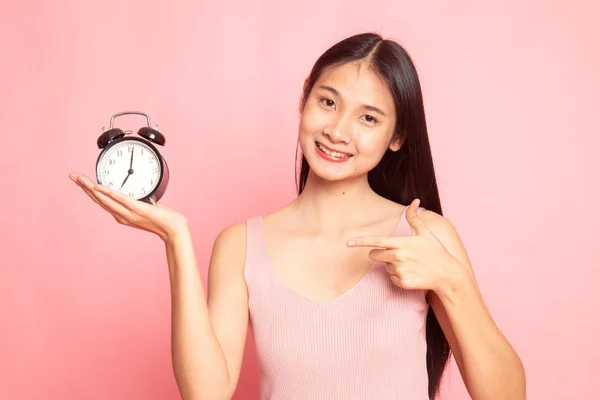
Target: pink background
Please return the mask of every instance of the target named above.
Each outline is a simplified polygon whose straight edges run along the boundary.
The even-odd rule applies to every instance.
[[[592,1],[377,1],[228,2],[180,1],[154,7],[150,2],[110,0],[92,3],[73,1],[0,3],[2,145],[0,151],[2,194],[0,305],[0,399],[178,399],[171,368],[169,348],[169,290],[165,251],[158,237],[119,225],[67,178],[71,170],[93,175],[98,150],[95,141],[114,113],[127,110],[147,111],[168,138],[164,152],[173,176],[163,203],[187,215],[193,228],[198,259],[204,276],[214,236],[225,226],[279,207],[294,196],[294,156],[298,118],[297,107],[303,81],[316,58],[337,40],[360,31],[373,30],[400,40],[413,56],[421,74],[431,138],[445,213],[455,223],[470,253],[483,292],[497,322],[522,357],[527,370],[529,400],[595,398],[600,358],[597,284],[599,280],[598,212],[600,163],[594,156],[600,143],[598,126],[600,54],[598,8]],[[253,348],[249,344],[236,399],[255,399],[258,392]],[[444,382],[443,399],[468,399],[454,365]],[[145,121],[140,117],[117,118],[118,126],[137,130]]]

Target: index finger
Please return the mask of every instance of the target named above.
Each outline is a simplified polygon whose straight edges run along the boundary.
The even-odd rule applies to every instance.
[[[395,236],[390,237],[380,236],[366,236],[364,237],[359,237],[353,238],[347,241],[347,245],[350,247],[372,247],[388,249],[394,249],[399,247],[402,242],[402,238]]]

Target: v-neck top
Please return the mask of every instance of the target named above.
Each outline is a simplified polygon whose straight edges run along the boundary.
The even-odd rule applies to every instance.
[[[297,293],[281,280],[272,266],[263,239],[262,216],[246,220],[247,240],[244,273],[249,299],[249,322],[256,350],[259,372],[260,400],[321,400],[378,399],[428,400],[428,377],[426,365],[426,343],[425,330],[428,307],[425,290],[404,290],[393,283],[383,263],[375,262],[359,282],[348,291],[330,301],[324,302],[313,301]],[[404,236],[412,234],[404,211],[392,235]]]

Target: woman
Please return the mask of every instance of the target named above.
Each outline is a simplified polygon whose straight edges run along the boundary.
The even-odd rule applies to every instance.
[[[303,155],[298,197],[272,214],[256,217],[224,229],[215,240],[209,268],[207,301],[196,263],[190,231],[183,216],[164,207],[133,201],[119,192],[97,185],[79,173],[70,176],[92,199],[116,218],[117,222],[158,234],[166,244],[172,295],[172,357],[175,376],[183,399],[230,399],[237,387],[248,326],[252,327],[260,368],[261,399],[434,399],[451,352],[454,356],[468,391],[473,399],[525,399],[525,373],[520,359],[494,323],[480,295],[468,256],[452,224],[442,214],[427,132],[423,102],[417,72],[407,52],[397,43],[374,34],[358,34],[335,44],[318,59],[305,83],[300,108],[299,144]]]

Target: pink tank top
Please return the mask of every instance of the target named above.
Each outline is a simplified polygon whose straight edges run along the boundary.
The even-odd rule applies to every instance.
[[[315,302],[296,293],[280,279],[270,264],[262,236],[262,216],[247,219],[247,253],[244,273],[249,295],[249,314],[258,360],[261,400],[332,400],[377,399],[428,400],[428,376],[426,366],[426,350],[425,327],[428,304],[423,290],[406,290],[394,285],[382,263],[374,263],[369,271],[352,289],[329,302]],[[410,229],[404,213],[395,228],[394,235],[410,235]]]

